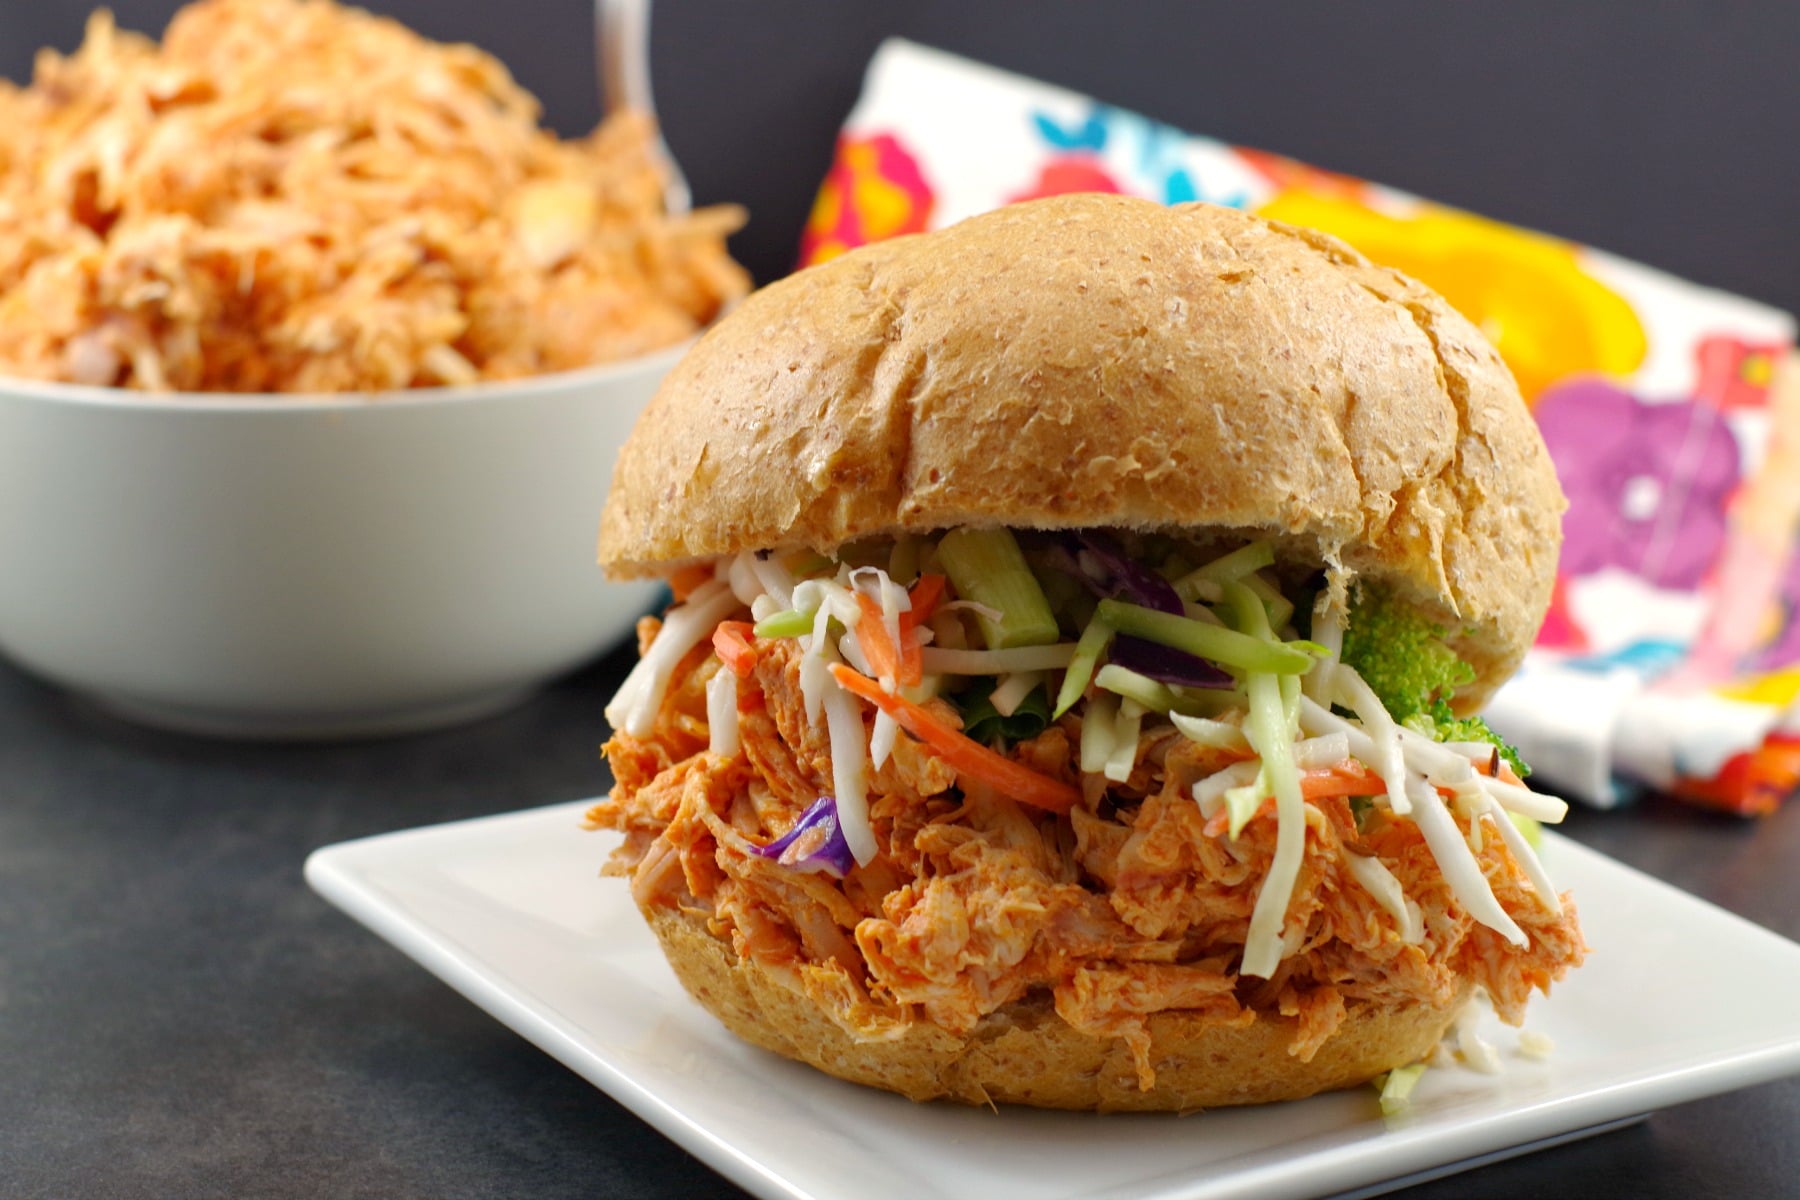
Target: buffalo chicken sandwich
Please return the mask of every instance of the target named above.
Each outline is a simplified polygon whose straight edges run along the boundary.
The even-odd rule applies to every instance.
[[[1522,786],[1523,765],[1472,712],[1517,664],[1547,607],[1564,503],[1536,428],[1497,353],[1435,293],[1322,235],[1218,208],[1089,195],[1045,199],[855,251],[757,292],[708,333],[670,376],[621,454],[603,520],[601,562],[614,576],[668,578],[677,603],[639,626],[641,659],[607,710],[614,789],[590,820],[624,835],[613,860],[686,988],[739,1037],[835,1075],[923,1099],[1101,1109],[1179,1109],[1280,1100],[1364,1082],[1427,1056],[1478,991],[1511,1023],[1585,952],[1575,913],[1533,854],[1533,822],[1560,819],[1563,803]]]

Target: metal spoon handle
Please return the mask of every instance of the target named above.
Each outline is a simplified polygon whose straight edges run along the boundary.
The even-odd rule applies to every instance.
[[[649,61],[651,0],[595,0],[597,51],[602,109],[607,116],[628,108],[656,116]],[[691,209],[692,199],[688,184],[658,128],[657,147],[666,168],[665,207],[671,213],[685,213]]]

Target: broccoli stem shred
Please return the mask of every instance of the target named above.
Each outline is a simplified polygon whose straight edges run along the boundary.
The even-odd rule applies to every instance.
[[[1107,598],[1098,604],[1095,618],[1119,633],[1128,634],[1179,649],[1235,670],[1299,675],[1308,670],[1315,659],[1305,650],[1269,639],[1265,631],[1262,637]],[[1245,589],[1266,632],[1268,617],[1259,599]]]
[[[1001,528],[986,529],[960,528],[943,535],[937,546],[938,558],[960,597],[1000,613],[999,619],[978,613],[978,621],[988,649],[1055,643],[1061,633],[1048,601],[1011,531]]]

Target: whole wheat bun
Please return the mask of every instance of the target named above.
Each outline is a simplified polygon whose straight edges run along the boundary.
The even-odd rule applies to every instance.
[[[1296,1021],[1264,1012],[1248,1025],[1230,1027],[1199,1022],[1175,1010],[1148,1018],[1155,1086],[1141,1091],[1130,1051],[1122,1040],[1091,1037],[1064,1023],[1045,997],[1008,1004],[987,1017],[972,1036],[963,1039],[921,1020],[894,1040],[858,1041],[843,1031],[812,1002],[736,952],[730,942],[711,933],[703,912],[659,906],[644,913],[684,988],[735,1035],[752,1044],[847,1080],[899,1093],[917,1101],[946,1099],[971,1104],[1013,1103],[1044,1108],[1109,1111],[1184,1111],[1289,1100],[1365,1083],[1383,1071],[1424,1059],[1436,1046],[1469,997],[1467,989],[1445,1005],[1352,1005],[1342,1025],[1308,1063],[1287,1053]]]
[[[599,561],[616,578],[663,574],[687,562],[749,548],[831,548],[858,538],[966,525],[1234,532],[1275,539],[1284,554],[1380,581],[1451,630],[1450,644],[1477,672],[1456,706],[1470,712],[1516,667],[1548,607],[1564,501],[1542,440],[1503,361],[1478,331],[1434,292],[1325,235],[1226,209],[1085,193],[1016,204],[939,231],[868,245],[758,291],[718,323],[672,371],[620,454],[602,521]]]

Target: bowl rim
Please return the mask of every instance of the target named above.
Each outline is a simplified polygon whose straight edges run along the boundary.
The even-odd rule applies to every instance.
[[[0,399],[12,398],[89,407],[145,411],[247,411],[302,412],[356,410],[384,410],[468,404],[503,395],[511,397],[537,395],[609,384],[628,377],[657,370],[668,371],[701,336],[697,333],[669,345],[627,359],[523,377],[446,386],[338,393],[161,392],[0,376]]]

